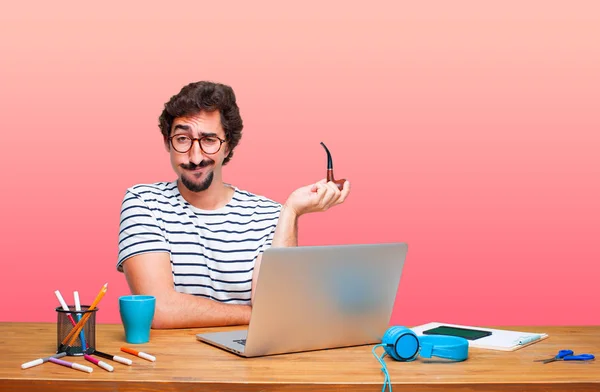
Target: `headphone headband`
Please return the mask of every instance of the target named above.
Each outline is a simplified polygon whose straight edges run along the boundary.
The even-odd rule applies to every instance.
[[[455,361],[463,361],[467,359],[468,355],[468,342],[465,338],[450,336],[419,336],[420,350],[420,357],[429,358],[433,356],[449,359]]]

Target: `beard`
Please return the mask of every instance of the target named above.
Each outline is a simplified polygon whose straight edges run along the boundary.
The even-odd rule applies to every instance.
[[[186,173],[183,173],[180,177],[181,182],[186,188],[192,192],[201,192],[209,188],[213,180],[215,172],[211,171],[207,174],[205,179],[199,183],[195,182],[186,176]],[[192,170],[198,167],[206,167],[212,165],[214,161],[202,161],[199,165],[189,164],[185,165],[181,165],[184,169]]]

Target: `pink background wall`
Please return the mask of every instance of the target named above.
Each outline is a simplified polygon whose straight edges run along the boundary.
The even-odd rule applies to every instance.
[[[245,122],[244,136],[224,180],[282,202],[293,189],[325,176],[325,154],[318,142],[324,141],[332,151],[336,176],[350,178],[354,189],[346,204],[326,213],[301,218],[301,245],[406,241],[409,245],[409,254],[392,322],[407,325],[436,321],[481,325],[596,324],[600,322],[598,281],[600,254],[600,8],[597,2],[485,2],[473,1],[405,2],[401,5],[368,2],[355,6],[301,2],[296,6],[246,2],[219,8],[194,1],[174,9],[149,4],[112,6],[74,2],[69,7],[44,2],[6,7],[0,13],[0,109],[2,115],[0,233],[3,272],[0,277],[0,321],[54,321],[57,289],[72,303],[72,290],[79,290],[83,303],[90,303],[106,281],[110,288],[100,306],[99,323],[119,322],[117,297],[129,293],[124,277],[115,270],[120,202],[128,185],[174,179],[156,122],[164,103],[186,83],[206,78],[234,86]]]

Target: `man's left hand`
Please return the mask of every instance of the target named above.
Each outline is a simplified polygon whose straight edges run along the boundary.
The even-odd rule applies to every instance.
[[[348,196],[350,191],[350,183],[346,179],[341,192],[335,183],[324,179],[314,184],[302,187],[294,191],[288,198],[285,204],[286,207],[291,209],[299,216],[308,213],[325,211],[334,206],[343,203]]]

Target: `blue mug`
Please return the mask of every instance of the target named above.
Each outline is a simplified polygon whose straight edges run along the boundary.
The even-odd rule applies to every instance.
[[[125,339],[127,343],[137,344],[149,342],[151,326],[155,311],[155,306],[156,300],[154,296],[146,295],[129,295],[119,297],[119,310],[125,334]]]

